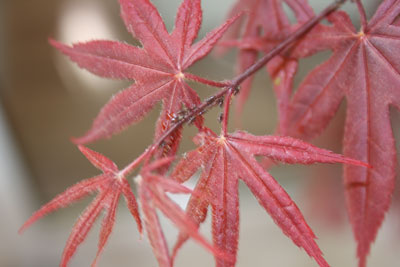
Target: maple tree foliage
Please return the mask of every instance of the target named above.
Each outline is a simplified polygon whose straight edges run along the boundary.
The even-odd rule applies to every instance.
[[[136,178],[139,186],[139,194],[142,205],[146,227],[151,245],[160,266],[173,266],[173,260],[170,255],[169,250],[156,213],[156,208],[160,209],[182,232],[196,240],[200,243],[217,257],[231,262],[232,258],[222,250],[216,249],[205,240],[198,232],[196,223],[174,202],[166,195],[166,192],[177,194],[191,194],[192,190],[171,179],[152,173],[152,170],[155,170],[170,162],[172,158],[165,158],[151,164],[144,169],[141,175]]]
[[[212,228],[214,244],[220,248],[236,255],[239,233],[239,211],[238,184],[239,178],[243,180],[261,204],[286,235],[290,237],[295,244],[301,247],[322,266],[328,266],[314,240],[315,236],[305,221],[299,209],[284,190],[275,180],[257,161],[253,156],[260,155],[269,157],[279,162],[310,164],[318,162],[329,163],[342,163],[353,164],[366,167],[364,163],[352,160],[323,149],[318,148],[299,140],[288,137],[268,136],[256,136],[243,132],[218,136],[210,130],[206,129],[196,137],[195,142],[201,147],[188,153],[186,157],[179,162],[171,175],[176,180],[183,182],[190,178],[199,168],[204,165],[200,178],[188,205],[188,213],[199,224],[205,220],[208,205],[212,207]],[[187,238],[186,234],[181,234],[175,249],[175,253]],[[234,263],[227,262],[217,257],[217,266],[234,266]]]
[[[76,44],[71,47],[52,40],[51,44],[67,55],[80,66],[97,75],[108,78],[134,80],[134,84],[116,95],[104,106],[94,121],[91,129],[82,137],[74,139],[75,143],[82,144],[95,141],[101,138],[107,138],[125,128],[130,124],[140,121],[147,112],[158,102],[162,100],[163,104],[163,110],[157,125],[156,138],[158,138],[171,123],[172,115],[178,113],[181,109],[183,104],[190,109],[200,104],[200,100],[197,94],[183,79],[188,76],[204,83],[206,81],[184,72],[194,63],[208,54],[219,39],[236,18],[229,20],[218,28],[210,32],[201,40],[196,43],[192,44],[197,36],[202,20],[202,13],[200,5],[201,0],[183,1],[178,11],[174,29],[170,35],[166,29],[164,22],[155,7],[147,0],[120,0],[121,8],[121,15],[129,32],[140,41],[143,47],[136,47],[120,42],[99,40]]]
[[[306,0],[239,0],[232,9],[228,17],[234,17],[239,11],[245,11],[248,15],[242,18],[231,27],[225,35],[220,43],[220,53],[225,51],[229,47],[239,47],[238,58],[238,64],[237,71],[240,73],[256,62],[260,53],[266,53],[270,51],[292,33],[300,26],[314,16],[314,12]],[[305,56],[310,52],[305,50],[304,52],[295,54],[288,48],[269,62],[266,69],[274,81],[274,89],[278,103],[279,119],[283,126],[288,103],[290,99],[293,85],[293,80],[298,68],[298,59]],[[253,78],[252,76],[244,82],[236,103],[237,112],[240,114],[247,99],[251,89]],[[285,4],[293,11],[296,19],[296,23],[292,24],[282,6]]]
[[[296,204],[256,158],[261,156],[275,162],[308,164],[319,163],[345,163],[344,175],[349,215],[358,245],[359,265],[365,267],[368,253],[390,203],[395,174],[395,148],[389,117],[389,105],[400,107],[399,80],[399,61],[393,52],[400,37],[398,17],[400,13],[400,0],[384,0],[369,23],[360,0],[354,0],[361,16],[362,30],[356,31],[347,14],[336,10],[345,0],[335,1],[316,16],[306,0],[239,0],[233,8],[227,21],[195,43],[202,21],[201,0],[183,0],[177,12],[174,28],[170,34],[155,6],[148,0],[119,0],[122,18],[129,32],[141,43],[141,47],[114,41],[98,40],[66,45],[50,39],[51,44],[83,68],[102,77],[134,81],[132,85],[115,95],[101,110],[86,135],[72,139],[92,164],[104,173],[98,176],[84,180],[66,190],[41,208],[21,227],[22,231],[47,214],[75,202],[92,193],[99,193],[77,221],[66,244],[60,266],[67,266],[79,245],[83,242],[101,211],[105,211],[102,223],[95,265],[106,244],[113,227],[119,198],[123,195],[141,233],[143,219],[149,241],[158,262],[161,267],[171,267],[178,252],[189,237],[197,241],[214,255],[217,267],[235,266],[239,239],[239,207],[238,184],[241,179],[283,232],[298,246],[302,248],[321,266],[328,266],[315,240],[315,236]],[[238,111],[242,109],[250,89],[254,73],[265,66],[273,79],[279,112],[278,136],[256,136],[243,131],[227,132],[231,98],[237,93]],[[81,145],[109,137],[142,119],[158,102],[162,102],[162,112],[156,124],[154,142],[141,155],[121,170],[110,159]],[[238,75],[229,81],[212,81],[187,72],[188,68],[211,52],[219,40],[223,51],[232,46],[239,48]],[[312,139],[324,130],[345,97],[347,101],[347,113],[344,142],[344,156],[314,146],[299,139]],[[311,72],[293,95],[293,80],[297,72],[299,59],[327,49],[334,50],[331,58]],[[188,153],[171,169],[181,139],[183,126],[192,122],[198,127],[198,133],[194,139],[198,147]],[[180,233],[171,254],[157,214],[158,209],[178,228]],[[223,107],[220,136],[207,128],[202,115],[217,104]],[[212,96],[202,101],[194,90],[186,83],[188,79],[221,89]],[[198,233],[198,229],[211,208],[213,245]],[[127,179],[142,162],[143,166],[136,181],[142,216],[139,215],[138,205]],[[185,212],[166,193],[191,195]],[[201,175],[193,191],[181,185],[200,171]],[[284,3],[292,10],[296,20],[292,24],[283,7]],[[327,18],[331,25],[318,24],[322,18]]]
[[[101,228],[97,255],[93,263],[94,267],[108,239],[114,225],[117,207],[120,196],[123,195],[130,211],[136,221],[139,232],[142,232],[142,224],[139,215],[137,202],[128,182],[125,177],[121,176],[116,164],[104,156],[83,146],[79,146],[80,150],[95,167],[102,170],[103,174],[89,179],[84,180],[69,188],[49,202],[43,206],[31,216],[19,230],[21,232],[36,221],[49,213],[73,203],[94,192],[98,192],[97,196],[81,215],[75,224],[64,249],[61,261],[60,266],[66,266],[75,252],[78,246],[83,242],[101,211],[105,209],[106,213],[103,219]]]
[[[371,243],[375,240],[377,232],[389,207],[394,186],[395,175],[396,155],[389,115],[389,104],[399,108],[399,69],[397,55],[391,51],[397,46],[400,6],[400,1],[387,0],[382,3],[369,23],[364,19],[362,30],[356,30],[345,12],[337,12],[328,17],[333,26],[318,25],[299,42],[285,52],[291,63],[287,65],[282,58],[273,60],[267,65],[269,70],[282,76],[272,76],[275,80],[275,89],[280,114],[278,132],[284,135],[290,135],[304,139],[312,139],[324,130],[345,96],[348,107],[343,149],[346,156],[359,159],[369,163],[375,168],[368,169],[351,166],[345,166],[344,178],[345,182],[348,211],[358,245],[358,256],[360,260],[360,266],[365,266]],[[254,24],[264,29],[262,21],[257,23],[257,12],[261,12],[258,5],[274,2],[266,0],[264,1],[239,1],[234,9],[244,9],[251,5],[251,11],[254,15],[246,24],[241,39],[233,43],[240,48],[239,66],[243,66],[256,60],[257,51],[267,50],[271,35],[263,34],[256,30]],[[297,71],[297,63],[294,59],[309,56],[316,52],[330,48],[334,53],[330,59],[311,73],[300,86],[292,101],[291,98],[293,78]],[[239,109],[248,95],[244,94],[239,101]],[[250,33],[253,28],[253,38],[248,40]],[[289,67],[285,70],[278,68],[283,65]],[[297,18],[299,12],[292,8]],[[236,29],[236,37],[240,35]]]
[[[358,256],[360,260],[360,266],[366,266],[366,257],[381,225],[385,214],[389,207],[394,187],[395,177],[396,155],[394,140],[390,123],[389,110],[390,105],[400,109],[400,66],[397,54],[392,52],[399,46],[400,30],[397,19],[400,13],[400,1],[386,0],[379,7],[369,23],[364,25],[361,30],[357,31],[352,24],[347,14],[343,12],[339,12],[329,17],[334,26],[321,27],[321,34],[325,38],[318,38],[315,45],[333,49],[333,54],[330,59],[311,72],[300,86],[289,107],[287,129],[282,133],[304,138],[312,138],[319,134],[327,125],[334,115],[343,99],[346,98],[347,109],[343,145],[344,154],[349,157],[361,160],[370,164],[373,168],[369,169],[352,166],[345,166],[344,177],[348,211],[358,245]]]
[[[60,194],[33,214],[20,229],[21,232],[42,217],[58,209],[69,205],[94,192],[98,192],[97,196],[78,219],[74,226],[63,252],[60,266],[67,266],[79,245],[83,242],[102,210],[106,211],[101,228],[97,255],[91,266],[96,266],[97,261],[106,244],[114,226],[117,207],[120,196],[123,195],[130,211],[137,223],[139,232],[142,233],[142,223],[140,218],[136,199],[122,171],[118,169],[115,163],[101,154],[82,146],[78,146],[81,151],[95,167],[103,171],[103,174],[80,182]],[[171,160],[167,158],[142,169],[143,180],[139,175],[139,194],[144,215],[144,220],[151,244],[154,248],[155,254],[161,266],[172,266],[172,262],[167,251],[167,245],[155,211],[156,206],[177,225],[179,229],[199,242],[218,257],[224,258],[229,260],[229,256],[220,250],[214,249],[198,232],[195,223],[187,216],[183,210],[167,196],[165,192],[190,194],[191,190],[172,180],[150,173],[154,169],[161,166]]]

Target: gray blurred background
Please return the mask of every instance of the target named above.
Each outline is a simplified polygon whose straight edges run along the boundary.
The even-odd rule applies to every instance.
[[[66,43],[96,39],[112,39],[134,43],[133,38],[127,32],[119,15],[119,7],[116,0],[0,0],[0,228],[0,267],[45,267],[58,266],[62,251],[74,221],[91,199],[88,199],[50,215],[36,223],[21,236],[16,231],[33,212],[67,187],[83,179],[99,174],[69,140],[70,136],[80,136],[90,127],[92,119],[112,95],[130,83],[106,80],[79,69],[49,45],[47,39],[51,37]],[[334,266],[356,266],[354,243],[344,210],[344,198],[341,186],[341,166],[292,166],[272,168],[272,173],[295,199],[319,238],[318,242],[328,261]],[[272,222],[245,186],[241,185],[241,202],[240,243],[238,266],[317,266],[306,254],[291,243]],[[157,266],[146,238],[140,240],[133,220],[121,200],[115,228],[98,266]],[[154,124],[159,112],[159,105],[145,120],[109,140],[101,141],[89,146],[114,160],[121,167],[127,164],[137,156],[151,143]],[[276,105],[267,75],[263,72],[256,77],[256,84],[242,118],[242,128],[256,134],[273,133],[276,122]],[[369,266],[398,266],[400,226],[399,205],[393,206],[373,247]],[[228,79],[234,75],[234,52],[220,59],[209,57],[195,65],[190,71],[199,75],[215,80]],[[204,22],[200,36],[220,24],[234,0],[203,0]],[[179,253],[176,266],[213,266],[213,258],[195,243],[191,242]],[[96,253],[99,227],[99,221],[89,235],[88,239],[78,250],[69,266],[89,266]],[[340,152],[344,106],[325,134],[316,140],[316,144]],[[171,30],[179,0],[154,0],[166,22],[167,26]],[[328,53],[301,61],[302,70],[296,79],[297,84],[310,68],[328,57]],[[191,138],[196,132],[189,127],[185,132],[182,152],[192,148]],[[218,128],[217,117],[220,111],[216,108],[207,115],[207,124],[214,129]],[[326,0],[309,1],[317,13],[332,1]],[[174,242],[176,232],[168,221],[164,223],[169,242]],[[213,93],[216,89],[194,85],[196,89],[203,98]],[[400,118],[398,112],[393,111],[393,124],[396,136],[400,136],[398,129]],[[380,1],[365,1],[369,13],[373,12]],[[355,24],[359,22],[354,7],[348,3],[345,8],[353,15]],[[202,228],[203,234],[210,236],[209,221]],[[184,206],[185,197],[176,199]]]

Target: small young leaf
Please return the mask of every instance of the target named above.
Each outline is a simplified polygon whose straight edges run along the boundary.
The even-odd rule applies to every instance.
[[[129,209],[136,221],[139,232],[142,233],[142,226],[138,211],[138,207],[134,196],[128,183],[125,178],[120,176],[115,163],[101,154],[82,146],[78,146],[81,151],[95,167],[102,169],[104,173],[96,177],[85,180],[69,188],[65,191],[46,204],[32,215],[19,230],[21,232],[37,220],[49,213],[73,203],[78,200],[86,196],[90,193],[99,192],[97,196],[78,219],[74,226],[64,249],[60,266],[66,267],[74,254],[78,246],[83,242],[101,211],[104,209],[106,214],[103,220],[100,236],[97,254],[92,266],[96,266],[97,261],[106,244],[114,225],[117,206],[121,193],[125,198]]]
[[[199,234],[197,224],[174,202],[167,196],[166,192],[175,193],[182,193],[187,194],[193,191],[171,179],[170,178],[152,174],[150,169],[145,168],[142,173],[138,181],[139,187],[139,192],[148,235],[152,248],[160,266],[172,266],[173,260],[169,252],[168,246],[156,213],[157,208],[178,227],[180,231],[184,234],[186,238],[191,237],[211,252],[217,257],[229,261],[233,259],[223,250],[215,248]]]

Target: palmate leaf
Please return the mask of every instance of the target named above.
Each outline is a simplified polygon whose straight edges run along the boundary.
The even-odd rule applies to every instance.
[[[83,136],[73,140],[78,144],[83,144],[95,141],[102,138],[108,138],[112,135],[119,132],[128,126],[141,120],[157,102],[162,101],[163,109],[157,125],[156,139],[170,126],[173,115],[179,112],[183,105],[190,109],[198,105],[200,100],[196,92],[185,83],[185,72],[188,67],[208,54],[219,39],[237,17],[231,19],[218,28],[210,32],[201,40],[194,44],[192,43],[197,36],[202,21],[201,0],[184,0],[177,13],[174,30],[169,34],[164,23],[156,8],[147,0],[120,0],[121,10],[121,15],[129,32],[140,41],[143,47],[137,47],[118,42],[101,40],[75,44],[71,47],[52,40],[51,44],[68,56],[81,67],[97,75],[108,78],[135,80],[134,84],[116,95],[104,106],[94,121],[90,130]],[[176,133],[173,140],[169,140],[169,150],[165,154],[174,154],[181,135]],[[201,120],[197,120],[197,124],[201,124]]]
[[[397,52],[400,48],[400,28],[397,20],[400,13],[400,0],[384,0],[380,6],[366,28],[357,32],[347,15],[341,12],[333,15],[330,19],[334,25],[327,31],[321,32],[324,36],[323,45],[329,44],[334,53],[329,60],[311,72],[300,86],[291,103],[288,112],[288,124],[284,134],[310,139],[322,132],[334,115],[343,99],[346,98],[347,108],[343,146],[344,154],[349,157],[364,161],[373,166],[372,170],[353,166],[345,166],[344,175],[348,212],[358,246],[357,252],[360,266],[365,266],[371,244],[375,239],[391,201],[392,193],[394,189],[396,157],[395,145],[390,122],[389,109],[391,105],[400,109],[400,58]],[[316,44],[322,42],[321,37]]]
[[[192,190],[169,178],[152,173],[152,171],[163,167],[163,165],[169,165],[171,159],[167,158],[163,158],[145,167],[140,176],[136,178],[139,186],[139,194],[142,205],[142,209],[147,232],[152,248],[160,267],[173,267],[173,260],[170,255],[167,243],[157,215],[156,210],[158,209],[172,222],[177,226],[180,231],[186,235],[191,237],[211,252],[217,257],[230,261],[231,257],[223,251],[215,248],[198,232],[197,224],[179,206],[168,197],[167,192],[175,194],[192,194]]]
[[[98,192],[99,193],[78,219],[74,226],[64,249],[60,265],[64,267],[68,265],[69,261],[76,251],[77,247],[83,242],[101,211],[105,209],[106,213],[103,219],[101,228],[97,254],[92,266],[96,266],[97,261],[107,242],[114,225],[116,212],[119,199],[122,193],[124,197],[128,207],[136,222],[140,233],[142,232],[142,225],[139,215],[137,202],[128,182],[125,178],[120,176],[116,164],[104,156],[83,146],[79,146],[80,150],[89,160],[94,166],[103,171],[103,174],[89,179],[84,180],[69,188],[49,202],[43,206],[31,216],[19,230],[21,232],[36,221],[49,213],[73,203],[92,193]]]
[[[229,17],[233,17],[237,12],[246,11],[246,20],[243,18],[231,28],[229,30],[220,43],[222,47],[231,46],[239,47],[238,60],[238,73],[240,73],[256,62],[260,53],[267,53],[291,34],[302,24],[313,17],[314,13],[306,0],[238,0],[230,13]],[[304,55],[298,53],[295,55],[290,53],[290,48],[276,57],[268,63],[267,69],[271,77],[274,81],[274,88],[278,103],[279,117],[282,122],[286,116],[287,105],[290,99],[292,92],[292,85],[294,76],[297,71],[297,60]],[[241,112],[250,92],[253,79],[251,76],[243,84],[239,95],[237,99],[237,113]],[[294,14],[296,18],[297,22],[292,24],[283,8],[283,4],[287,4]]]
[[[171,176],[178,181],[183,182],[190,178],[198,169],[202,168],[201,176],[187,207],[187,213],[198,225],[205,220],[208,206],[211,206],[212,214],[212,233],[215,246],[236,256],[239,234],[238,230],[239,217],[238,180],[242,179],[250,189],[260,203],[286,235],[297,245],[302,248],[322,266],[328,266],[318,246],[314,240],[315,236],[305,221],[300,211],[290,197],[268,172],[267,173],[254,157],[259,154],[280,162],[310,164],[317,162],[330,163],[343,163],[367,166],[364,163],[350,159],[323,149],[318,148],[299,140],[288,137],[270,136],[256,136],[243,132],[238,132],[224,136],[217,136],[208,129],[198,135],[195,141],[200,147],[190,153],[178,163]],[[174,256],[187,238],[186,233],[181,233],[174,249]],[[229,262],[216,257],[217,266],[234,266],[234,262]]]

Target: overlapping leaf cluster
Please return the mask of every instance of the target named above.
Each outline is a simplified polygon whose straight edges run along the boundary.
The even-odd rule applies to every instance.
[[[220,52],[225,51],[228,47],[233,46],[239,48],[237,69],[239,73],[255,63],[259,55],[270,51],[303,24],[313,17],[314,13],[306,0],[240,0],[232,9],[229,17],[233,17],[237,12],[244,11],[249,14],[227,32],[221,44]],[[274,90],[277,98],[279,115],[280,126],[285,125],[287,107],[291,97],[293,86],[293,80],[298,68],[298,60],[315,52],[307,43],[305,46],[294,45],[278,55],[269,62],[266,69],[274,81]],[[251,77],[243,83],[241,91],[237,101],[237,112],[241,112],[250,92],[253,78]],[[291,23],[288,15],[284,10],[284,3],[290,8],[295,16],[296,23]]]
[[[399,81],[400,73],[399,56],[395,51],[399,44],[399,30],[398,17],[400,13],[400,1],[392,0],[384,0],[368,23],[357,31],[346,12],[336,12],[328,17],[331,26],[319,25],[284,54],[292,59],[308,56],[318,51],[329,49],[333,51],[331,58],[313,71],[306,77],[292,97],[292,84],[297,65],[294,61],[286,71],[281,70],[281,77],[272,75],[275,80],[275,88],[280,110],[279,133],[310,140],[322,132],[335,114],[342,100],[346,98],[347,106],[345,130],[343,142],[343,149],[346,156],[366,162],[374,168],[367,168],[345,165],[344,180],[348,211],[358,245],[357,253],[360,260],[360,266],[365,266],[367,255],[381,225],[385,214],[389,208],[394,187],[396,159],[395,145],[389,118],[389,106],[400,107]],[[247,23],[243,34],[244,40],[238,42],[241,52],[239,60],[241,66],[251,59],[251,53],[269,49],[266,45],[271,37],[267,34],[256,34],[256,38],[262,41],[252,43],[245,41],[256,20],[253,16]],[[301,1],[285,1],[292,9],[296,15],[297,21],[301,23],[301,11],[295,7],[309,7]],[[236,8],[244,4],[259,12],[255,5],[270,1],[240,1]],[[264,27],[262,23],[258,23],[259,27]],[[273,65],[269,70],[274,70]],[[275,14],[279,14],[278,8]]]
[[[78,247],[83,241],[102,210],[107,211],[103,219],[95,265],[113,228],[118,201],[122,194],[141,232],[143,219],[150,243],[160,266],[171,266],[179,249],[190,236],[214,254],[217,266],[234,266],[236,262],[239,234],[239,211],[238,180],[243,180],[262,206],[286,235],[298,246],[304,249],[321,266],[328,266],[315,240],[315,236],[296,205],[285,191],[257,160],[255,156],[262,156],[277,162],[309,164],[316,163],[345,163],[345,183],[350,217],[357,242],[360,266],[365,266],[368,252],[389,206],[395,178],[395,147],[389,117],[389,105],[400,107],[400,66],[398,57],[391,51],[396,50],[400,36],[397,18],[400,13],[400,0],[384,0],[369,23],[357,32],[344,12],[335,12],[327,17],[331,25],[318,25],[268,62],[267,69],[274,81],[274,86],[279,105],[279,136],[257,136],[241,131],[229,134],[224,125],[219,136],[206,127],[201,116],[206,110],[197,110],[203,103],[195,91],[186,83],[187,79],[226,89],[225,99],[227,103],[223,116],[223,123],[227,123],[232,88],[232,83],[211,81],[187,72],[190,66],[207,55],[227,31],[220,47],[239,47],[238,71],[242,72],[255,63],[259,55],[270,51],[313,17],[314,13],[306,0],[239,0],[225,23],[195,43],[202,19],[201,0],[183,0],[178,10],[173,31],[169,33],[157,10],[149,0],[120,0],[121,15],[129,32],[142,43],[140,47],[114,41],[96,40],[70,46],[51,40],[51,44],[84,69],[103,77],[134,81],[131,86],[115,95],[102,109],[85,135],[74,140],[82,152],[103,174],[83,181],[69,188],[40,209],[22,226],[21,231],[46,214],[72,203],[94,192],[98,194],[76,223],[64,249],[60,266],[66,266]],[[156,126],[154,142],[140,157],[121,170],[108,158],[81,145],[104,138],[108,138],[142,119],[158,102],[162,102],[162,111]],[[343,156],[321,149],[295,138],[310,139],[322,132],[335,113],[343,98],[347,99],[347,114]],[[326,49],[334,50],[329,60],[311,72],[293,96],[293,79],[297,71],[299,59]],[[184,156],[172,170],[171,166],[180,142],[182,127],[178,122],[189,113],[199,132],[194,140],[198,147]],[[181,230],[171,256],[157,215],[157,208]],[[127,179],[140,163],[144,164],[137,182],[142,216]],[[208,208],[212,214],[212,245],[197,230],[207,216]],[[192,194],[185,212],[171,199],[166,192]],[[238,111],[242,109],[251,88],[252,75],[245,80],[238,98]],[[193,191],[180,184],[195,176],[199,170],[201,175]],[[293,12],[297,21],[291,23],[283,7],[285,3]],[[169,129],[175,129],[168,136],[164,136]]]

